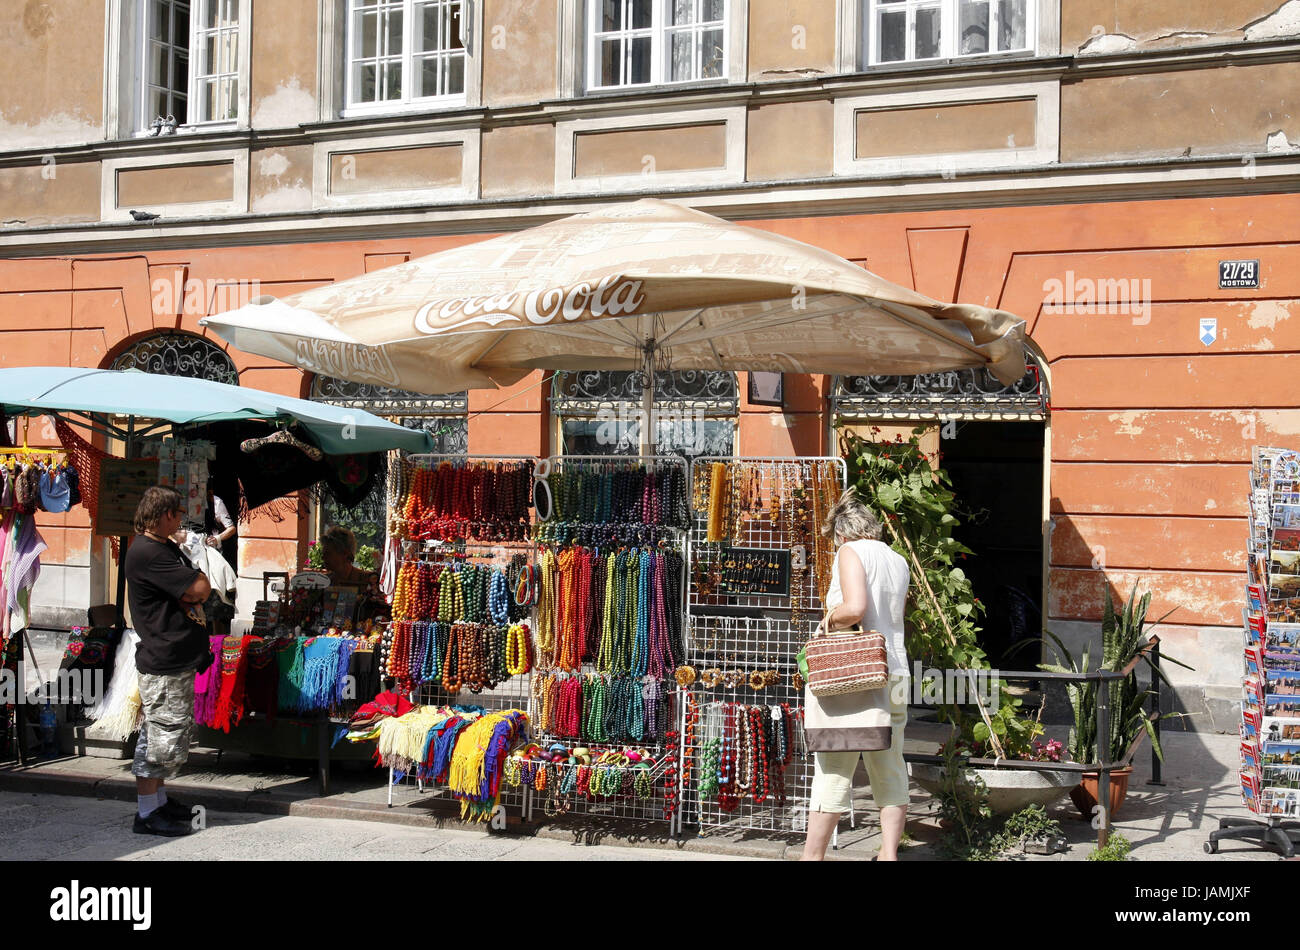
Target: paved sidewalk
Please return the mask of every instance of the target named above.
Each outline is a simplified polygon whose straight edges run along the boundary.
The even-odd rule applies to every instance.
[[[122,802],[18,792],[0,792],[0,855],[3,859],[56,861],[147,860],[279,860],[302,861],[331,860],[508,860],[655,861],[660,860],[735,861],[741,858],[715,854],[676,855],[661,850],[610,846],[592,847],[551,839],[454,829],[421,828],[353,820],[207,811],[207,828],[183,838],[165,838],[135,834],[132,829],[133,806]]]
[[[441,793],[418,794],[410,786],[394,789],[394,808],[387,807],[386,772],[368,767],[336,768],[330,796],[318,798],[311,763],[284,764],[237,754],[196,751],[184,774],[168,787],[183,800],[204,803],[211,810],[239,815],[247,823],[261,821],[253,815],[375,822],[434,832],[454,831],[486,840],[502,840],[500,835],[459,823],[455,803]],[[1248,843],[1224,842],[1217,857],[1204,854],[1203,844],[1220,817],[1250,817],[1238,801],[1236,763],[1238,740],[1232,736],[1177,733],[1164,737],[1167,761],[1164,787],[1149,786],[1149,755],[1139,756],[1126,802],[1113,826],[1133,843],[1136,860],[1278,860],[1278,856]],[[661,823],[640,824],[570,816],[546,821],[537,809],[534,824],[522,824],[514,808],[506,834],[576,844],[599,844],[618,848],[661,849],[664,855],[725,855],[793,860],[802,849],[802,834],[720,833],[698,838],[689,827],[683,841],[669,839]],[[84,757],[59,759],[24,768],[0,767],[0,791],[85,796],[134,802],[134,785],[127,760]],[[858,821],[856,830],[841,825],[841,849],[830,856],[836,860],[870,860],[878,851],[879,835],[869,791],[860,775],[855,797]],[[929,795],[914,786],[904,860],[940,860],[936,807]],[[1075,816],[1068,799],[1054,809],[1072,846],[1066,853],[1049,856],[1014,856],[1013,860],[1060,861],[1084,860],[1095,845],[1095,830]],[[0,819],[0,842],[19,823]],[[569,852],[563,856],[587,859],[593,851]]]

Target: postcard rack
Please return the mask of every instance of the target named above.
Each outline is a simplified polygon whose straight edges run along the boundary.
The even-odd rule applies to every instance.
[[[794,659],[819,622],[834,555],[833,544],[820,536],[819,525],[846,485],[846,466],[840,458],[750,458],[700,457],[691,462],[692,518],[688,596],[688,664],[695,676],[684,712],[683,801],[688,820],[697,820],[701,833],[759,830],[771,833],[804,833],[814,764],[803,737],[801,684]],[[769,765],[761,777],[751,767],[745,789],[720,787],[720,753],[735,737],[738,723],[769,723],[764,747]]]
[[[1247,607],[1243,612],[1245,645],[1240,742],[1240,782],[1243,805],[1263,820],[1223,818],[1204,845],[1205,852],[1215,854],[1223,840],[1251,840],[1280,852],[1285,859],[1293,857],[1300,832],[1300,819],[1300,453],[1281,449],[1256,447],[1252,454],[1249,518]]]

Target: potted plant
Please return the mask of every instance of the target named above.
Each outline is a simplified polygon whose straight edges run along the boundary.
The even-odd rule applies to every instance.
[[[1125,798],[1132,769],[1131,762],[1144,736],[1149,737],[1156,754],[1163,763],[1163,753],[1154,727],[1160,712],[1148,714],[1144,708],[1151,690],[1139,687],[1135,667],[1124,679],[1108,683],[1110,719],[1110,735],[1104,738],[1111,762],[1121,766],[1110,771],[1109,809],[1111,815],[1116,814]],[[1102,622],[1102,658],[1097,670],[1122,672],[1139,656],[1166,684],[1168,680],[1146,651],[1148,641],[1146,615],[1151,599],[1150,592],[1138,599],[1136,583],[1122,610],[1117,610],[1107,584]],[[1070,758],[1079,763],[1098,762],[1097,709],[1098,681],[1069,683],[1066,688],[1073,712],[1073,722],[1068,747]],[[1057,636],[1047,632],[1056,646],[1058,663],[1039,664],[1039,668],[1050,672],[1082,674],[1090,671],[1091,658],[1086,646],[1078,662]],[[1084,772],[1080,785],[1071,791],[1071,798],[1085,818],[1090,818],[1098,801],[1099,772]],[[1188,668],[1192,668],[1162,653],[1160,659]]]

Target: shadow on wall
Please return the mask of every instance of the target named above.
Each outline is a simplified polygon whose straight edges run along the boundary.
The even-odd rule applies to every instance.
[[[1107,585],[1117,607],[1125,604],[1136,581],[1138,596],[1152,591],[1154,601],[1148,612],[1147,632],[1160,635],[1162,652],[1194,668],[1189,670],[1169,662],[1161,666],[1171,684],[1162,687],[1162,712],[1187,714],[1163,723],[1164,730],[1235,733],[1239,726],[1242,667],[1242,636],[1237,627],[1193,625],[1179,620],[1190,619],[1187,610],[1163,597],[1143,568],[1108,568],[1104,538],[1084,537],[1071,517],[1053,515],[1050,579],[1046,628],[1059,638],[1076,661],[1087,647],[1091,668],[1096,669],[1102,660],[1101,621]],[[1051,690],[1045,720],[1057,722],[1071,713],[1063,688]],[[1052,662],[1055,644],[1045,637],[1044,662]],[[1139,682],[1149,684],[1150,672],[1145,664],[1139,666]]]

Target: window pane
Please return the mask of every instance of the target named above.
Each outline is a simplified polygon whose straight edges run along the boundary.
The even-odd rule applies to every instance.
[[[169,14],[170,10],[170,4],[156,0],[150,6],[150,13],[148,34],[149,38],[161,40],[165,42],[170,40],[169,26],[170,22]]]
[[[629,82],[634,83],[649,83],[651,79],[651,69],[652,41],[650,37],[639,37],[632,40],[631,45],[631,62]]]
[[[222,114],[213,118],[228,120],[236,119],[237,114],[238,88],[238,80],[235,76],[223,81],[222,91],[223,99]]]
[[[424,97],[438,95],[438,78],[440,67],[437,57],[426,57],[415,61],[415,76],[417,87],[412,94],[417,97]]]
[[[416,7],[416,51],[434,51],[440,49],[438,25],[438,12],[436,7],[428,4]]]
[[[703,0],[702,20],[708,22],[719,22],[724,20],[725,16],[725,0]]]
[[[154,44],[150,44],[149,51],[149,66],[148,71],[149,81],[154,85],[166,88],[170,86],[169,65],[171,50],[167,47]]]
[[[384,92],[383,99],[388,100],[400,100],[402,96],[402,67],[400,62],[387,60],[384,64]]]
[[[670,25],[688,25],[694,22],[694,0],[671,0]]]
[[[988,52],[988,33],[989,5],[988,0],[962,0],[959,19],[958,52],[963,55]]]
[[[377,15],[372,13],[361,14],[360,44],[359,55],[365,58],[377,56]]]
[[[177,51],[173,57],[173,88],[177,93],[184,95],[188,89],[189,73],[189,58],[186,53]]]
[[[220,37],[214,33],[204,37],[200,45],[200,55],[197,74],[201,76],[209,76],[219,71],[218,64]]]
[[[174,32],[175,44],[188,47],[190,40],[190,17],[188,5],[179,4],[173,7]]]
[[[649,29],[652,25],[653,0],[628,0],[631,11],[632,22],[631,27],[637,29]]]
[[[620,12],[623,0],[603,0],[599,32],[610,32],[618,29],[620,22]]]
[[[688,31],[683,31],[671,34],[671,52],[669,76],[670,81],[686,81],[694,78],[694,47],[695,33]]]
[[[446,66],[444,76],[444,86],[442,90],[443,95],[459,95],[464,93],[464,57],[458,55],[450,57],[445,60]]]
[[[200,0],[200,6],[201,12],[199,20],[200,28],[205,29],[215,28],[218,23],[219,4],[221,0]]]
[[[887,11],[880,15],[880,62],[903,61],[906,57],[906,11]]]
[[[216,104],[217,93],[215,81],[206,80],[198,82],[197,87],[198,113],[197,120],[202,121],[213,115]]]
[[[1027,18],[1026,13],[1026,0],[1000,0],[998,9],[999,23],[999,50],[1014,50],[1028,48],[1026,29]]]
[[[936,57],[940,55],[940,32],[941,12],[938,8],[918,9],[916,15],[916,58],[920,59]]]
[[[145,124],[153,121],[154,116],[165,116],[169,110],[169,101],[167,91],[155,89],[150,92],[149,99],[149,106],[148,111],[153,115],[147,116],[148,120]]]
[[[724,49],[724,31],[720,29],[705,30],[702,37],[702,65],[701,78],[721,78],[725,56]]]
[[[365,102],[372,102],[377,100],[377,75],[378,67],[374,64],[361,64],[359,72],[359,80],[357,92],[358,101]]]
[[[603,40],[600,44],[600,71],[599,86],[616,86],[621,84],[621,56],[622,44],[620,40]]]
[[[446,49],[465,49],[461,36],[462,26],[462,3],[454,3],[449,8],[448,20],[449,26]]]
[[[403,13],[399,10],[393,10],[385,14],[386,24],[386,41],[385,54],[390,55],[396,55],[401,53],[403,49]]]
[[[185,125],[189,120],[187,98],[180,94],[173,96],[171,108],[169,112],[177,121],[179,125]]]

